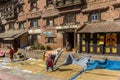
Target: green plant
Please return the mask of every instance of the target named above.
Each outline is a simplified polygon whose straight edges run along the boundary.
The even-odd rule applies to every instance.
[[[36,42],[34,42],[33,48],[36,49],[44,50],[45,48],[43,45]]]
[[[48,45],[46,45],[46,49],[49,50],[53,49]]]
[[[38,49],[43,50],[46,48],[41,44],[39,44]]]
[[[34,42],[33,47],[35,49],[39,48],[38,47],[38,43],[36,42]]]

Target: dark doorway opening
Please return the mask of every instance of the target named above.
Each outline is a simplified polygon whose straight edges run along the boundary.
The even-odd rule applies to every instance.
[[[19,39],[15,39],[13,42],[13,47],[15,51],[19,50],[17,49],[20,48],[20,40]]]
[[[74,32],[67,32],[67,40],[70,44],[72,49],[74,48]]]
[[[37,34],[33,34],[29,36],[29,44],[30,46],[34,45],[35,42],[37,42]]]

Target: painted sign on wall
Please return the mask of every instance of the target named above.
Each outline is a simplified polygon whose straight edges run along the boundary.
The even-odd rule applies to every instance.
[[[114,32],[113,34],[106,34],[106,45],[109,46],[116,46],[117,42],[117,36]]]

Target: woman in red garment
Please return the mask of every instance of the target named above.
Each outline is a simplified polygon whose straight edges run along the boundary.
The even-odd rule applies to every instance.
[[[13,51],[12,47],[9,47],[10,50],[9,53],[11,61],[15,60],[14,59],[14,56],[13,58],[14,54],[14,49]]]
[[[47,59],[46,62],[46,71],[47,69],[47,72],[50,67],[53,72],[53,62],[52,55],[49,54]]]

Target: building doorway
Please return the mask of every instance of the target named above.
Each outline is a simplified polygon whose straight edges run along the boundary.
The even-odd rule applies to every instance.
[[[37,34],[33,34],[29,36],[29,45],[32,45],[30,46],[34,45],[34,44],[37,40]]]
[[[67,32],[66,38],[66,42],[67,41],[70,43],[71,47],[72,50],[74,47],[74,32]]]
[[[19,50],[17,49],[20,48],[20,40],[19,39],[15,39],[13,42],[13,47],[15,51]]]

